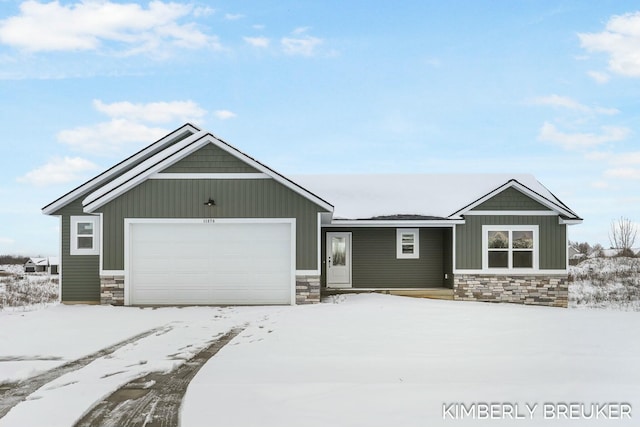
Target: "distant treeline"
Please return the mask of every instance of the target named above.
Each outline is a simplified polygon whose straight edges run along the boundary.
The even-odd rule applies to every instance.
[[[23,264],[30,258],[25,256],[11,255],[0,255],[0,265],[5,264]]]

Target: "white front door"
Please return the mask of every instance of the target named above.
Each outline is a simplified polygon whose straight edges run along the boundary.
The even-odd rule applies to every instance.
[[[351,288],[351,232],[327,232],[326,237],[326,286],[332,288]]]

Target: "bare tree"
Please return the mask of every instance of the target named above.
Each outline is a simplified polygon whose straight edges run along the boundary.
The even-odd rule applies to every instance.
[[[613,220],[611,223],[609,238],[611,244],[613,248],[619,249],[619,256],[634,256],[634,253],[631,249],[634,245],[637,233],[636,225],[627,218],[621,217],[617,220]]]

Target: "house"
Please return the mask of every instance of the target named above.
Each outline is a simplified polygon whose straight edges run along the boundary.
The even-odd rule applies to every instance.
[[[34,257],[36,258],[30,258],[25,262],[24,266],[24,270],[26,273],[43,272],[47,271],[48,259],[46,258]]]
[[[452,299],[511,302],[557,306],[567,306],[567,226],[580,223],[581,218],[530,175],[315,175],[287,177],[207,132],[188,123],[44,207],[43,213],[61,218],[61,298],[63,302],[136,305],[221,304],[299,304],[319,302],[321,291],[368,290],[396,292],[422,290],[448,293]]]
[[[37,258],[30,258],[25,262],[24,267],[24,271],[27,273],[42,272],[46,272],[50,274],[57,275],[59,266],[59,257],[51,257],[45,258],[39,257]]]
[[[59,257],[49,257],[48,259],[48,263],[47,272],[51,275],[58,275],[59,273]]]

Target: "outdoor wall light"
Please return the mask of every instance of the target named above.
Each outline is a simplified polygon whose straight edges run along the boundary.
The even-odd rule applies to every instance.
[[[215,206],[215,201],[211,198],[209,198],[207,202],[206,202],[203,204],[210,207]]]

